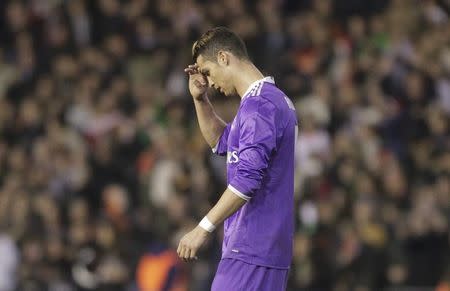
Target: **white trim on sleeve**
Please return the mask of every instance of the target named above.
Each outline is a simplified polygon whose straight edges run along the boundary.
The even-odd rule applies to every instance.
[[[228,190],[229,189],[235,194],[241,198],[247,201],[248,201],[252,198],[244,194],[238,190],[230,184],[228,186]]]

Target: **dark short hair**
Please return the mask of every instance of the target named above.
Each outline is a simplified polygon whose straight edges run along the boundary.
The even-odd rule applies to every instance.
[[[217,53],[221,50],[229,51],[235,56],[241,59],[248,59],[248,55],[246,47],[244,43],[240,37],[228,28],[224,27],[217,27],[209,30],[202,35],[194,44],[192,48],[192,53],[193,61],[196,62],[199,55],[202,55],[206,58],[210,60],[215,60]]]

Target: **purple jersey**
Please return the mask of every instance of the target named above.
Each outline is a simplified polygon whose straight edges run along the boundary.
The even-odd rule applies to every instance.
[[[242,208],[224,222],[224,239],[222,249],[222,258],[231,258],[238,259],[251,264],[284,269],[289,268],[291,262],[294,226],[293,207],[294,177],[294,150],[297,132],[297,120],[294,106],[288,97],[276,87],[272,77],[267,77],[252,84],[242,99],[238,112],[232,123],[227,125],[213,151],[220,155],[227,155],[227,174],[228,188],[242,198],[248,201]]]

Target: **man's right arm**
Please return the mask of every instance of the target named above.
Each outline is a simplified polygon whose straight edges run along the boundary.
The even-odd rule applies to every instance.
[[[199,124],[202,134],[209,145],[213,148],[215,147],[226,125],[226,124],[216,113],[207,95],[208,81],[206,77],[200,72],[197,63],[189,66],[184,70],[189,76],[189,90],[193,98],[198,119]]]
[[[205,139],[212,149],[217,145],[218,141],[224,130],[227,124],[218,116],[213,107],[207,96],[206,91],[203,95],[203,98],[194,99],[194,103],[201,132]]]

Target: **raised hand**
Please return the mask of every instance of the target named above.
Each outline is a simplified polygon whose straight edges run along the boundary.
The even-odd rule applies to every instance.
[[[189,89],[192,96],[195,100],[202,100],[205,93],[208,87],[208,81],[206,77],[200,72],[197,64],[192,64],[194,65],[190,65],[186,68],[184,70],[189,76]]]

